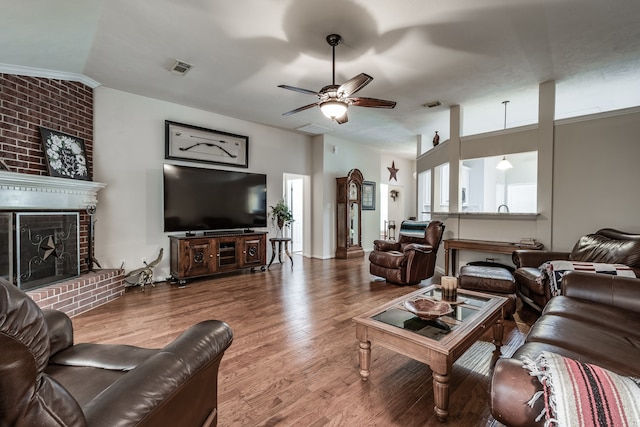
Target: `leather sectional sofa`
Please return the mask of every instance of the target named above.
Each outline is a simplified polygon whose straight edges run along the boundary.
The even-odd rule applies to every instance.
[[[640,235],[628,233],[609,228],[599,229],[596,233],[582,236],[574,246],[571,252],[528,250],[515,250],[512,257],[514,264],[518,267],[515,271],[516,291],[522,302],[540,312],[551,298],[549,282],[541,274],[539,267],[545,262],[561,260],[587,262],[615,264],[623,264],[628,266],[634,271],[636,276],[640,278]]]
[[[640,377],[640,279],[591,273],[569,272],[563,278],[563,295],[552,298],[545,307],[541,316],[532,327],[525,340],[525,344],[518,349],[512,357],[498,360],[492,378],[490,403],[492,414],[496,420],[508,426],[544,426],[544,418],[538,422],[534,421],[544,408],[544,398],[538,398],[531,408],[527,403],[543,388],[538,378],[530,374],[523,364],[523,357],[533,361],[543,352],[550,352],[582,362],[596,365],[623,376]]]
[[[0,426],[93,426],[110,427],[139,426],[215,426],[217,421],[217,385],[218,369],[224,353],[233,340],[232,331],[226,323],[214,320],[204,321],[193,326],[162,349],[147,349],[124,345],[113,345],[86,343],[74,345],[71,320],[62,312],[53,310],[41,311],[34,301],[14,285],[0,279]]]

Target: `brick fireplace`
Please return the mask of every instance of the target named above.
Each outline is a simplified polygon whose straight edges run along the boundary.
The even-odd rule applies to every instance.
[[[56,216],[47,214],[55,213],[79,217],[81,213],[88,216],[91,222],[91,216],[88,212],[94,212],[97,204],[97,192],[106,186],[102,183],[11,172],[0,172],[0,210],[9,214],[10,221],[15,220],[17,212],[21,217]],[[76,257],[76,271],[70,274],[73,278],[53,278],[54,282],[27,292],[38,304],[41,308],[53,308],[62,310],[71,316],[76,315],[121,296],[124,292],[124,272],[119,269],[92,271],[80,271],[78,254]],[[15,236],[6,236],[0,240],[5,247],[0,253],[12,252],[14,261],[6,261],[12,257],[0,256],[4,263],[3,274],[10,281],[20,284],[17,274],[25,268],[15,267],[26,264],[19,261],[22,251],[17,248],[17,243],[21,230],[17,229]],[[37,257],[43,257],[47,250],[58,251],[61,255],[66,249],[59,247],[59,243],[49,243],[43,231],[38,238],[29,237],[38,242]],[[69,234],[74,225],[65,225],[63,234]],[[52,228],[46,220],[43,229]],[[87,247],[93,243],[86,241]],[[89,239],[85,233],[84,239]],[[80,234],[77,229],[74,233]]]
[[[62,281],[28,292],[40,307],[60,309],[70,315],[75,315],[116,298],[124,292],[124,272],[119,269],[91,271],[91,246],[90,237],[91,213],[97,202],[96,193],[106,185],[97,182],[49,177],[41,141],[40,126],[82,138],[85,144],[89,177],[93,177],[93,89],[100,84],[89,80],[75,81],[21,74],[17,66],[16,73],[0,73],[0,157],[11,172],[0,171],[0,211],[10,213],[9,218],[13,218],[15,212],[55,211],[76,212],[79,216],[79,276]],[[15,239],[0,234],[0,245],[7,245]],[[1,276],[13,279],[14,271],[11,265],[8,271],[0,271]],[[0,264],[6,266],[8,261],[0,255]],[[6,220],[6,215],[0,218],[0,223]]]

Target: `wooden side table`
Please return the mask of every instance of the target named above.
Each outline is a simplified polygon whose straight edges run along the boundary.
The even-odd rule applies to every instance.
[[[269,241],[271,242],[272,252],[272,256],[267,268],[267,271],[275,259],[277,253],[280,264],[282,264],[282,252],[284,248],[284,251],[291,261],[291,267],[293,270],[293,260],[289,250],[289,243],[293,239],[289,238],[270,238]],[[277,244],[277,250],[275,249]]]

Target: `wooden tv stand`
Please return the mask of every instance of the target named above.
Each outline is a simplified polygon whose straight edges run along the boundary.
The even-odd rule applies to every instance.
[[[179,235],[170,236],[170,271],[172,278],[182,284],[186,283],[186,279],[207,276],[225,272],[230,272],[245,269],[255,270],[258,266],[263,272],[266,268],[266,232],[244,232],[217,233],[193,236]]]

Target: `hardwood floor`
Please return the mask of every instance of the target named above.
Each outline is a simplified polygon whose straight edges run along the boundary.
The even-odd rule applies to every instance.
[[[358,372],[358,349],[352,317],[414,290],[419,286],[399,287],[374,278],[369,274],[367,259],[345,260],[325,260],[307,259],[294,255],[295,266],[274,264],[269,271],[238,273],[190,282],[185,288],[162,283],[142,291],[134,287],[119,299],[74,318],[75,342],[123,343],[147,347],[162,347],[191,325],[204,319],[222,319],[234,330],[234,341],[222,360],[219,376],[219,426],[441,426],[434,414],[431,372],[427,366],[372,343],[371,377],[368,382],[362,382]],[[451,380],[449,426],[492,426],[498,424],[491,418],[488,407],[488,392],[493,345],[488,334],[455,363]],[[506,321],[503,355],[511,355],[522,342],[527,329],[525,322]]]

